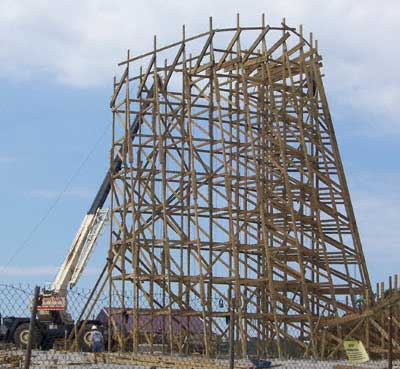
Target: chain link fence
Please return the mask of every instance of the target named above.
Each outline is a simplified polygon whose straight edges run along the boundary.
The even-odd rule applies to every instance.
[[[89,352],[68,352],[67,345],[62,342],[46,350],[40,349],[33,349],[30,368],[56,369],[61,368],[154,368],[211,369],[216,368],[229,369],[228,354],[218,359],[209,360],[204,359],[199,355],[186,356],[180,355],[165,355],[160,351],[155,350],[153,354],[134,354],[127,352],[119,352],[94,354]],[[30,314],[30,307],[34,287],[28,284],[21,285],[0,284],[0,312],[1,316],[0,337],[0,368],[24,368],[25,350],[14,343],[12,337],[6,337],[4,329],[4,318],[9,317],[28,318]],[[361,364],[351,364],[343,360],[336,361],[300,360],[289,355],[287,359],[268,358],[264,360],[241,359],[235,361],[235,368],[242,369],[269,367],[285,368],[338,369],[370,368],[382,369],[389,366],[383,355],[381,360],[376,360]],[[91,290],[75,289],[68,291],[68,310],[74,320],[78,318],[85,304],[90,296]],[[109,297],[105,294],[98,299],[92,314],[92,319],[96,319],[102,309],[108,306]],[[400,366],[400,361],[395,361],[393,367]],[[218,300],[212,303],[218,306]],[[196,301],[192,301],[195,306]]]

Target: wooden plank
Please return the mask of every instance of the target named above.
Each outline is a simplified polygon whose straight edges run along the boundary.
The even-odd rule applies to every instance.
[[[137,97],[141,96],[142,91],[144,87],[151,72],[151,70],[155,62],[156,58],[156,54],[154,54],[151,59],[149,64],[148,65],[145,73],[141,80],[137,93]]]
[[[115,89],[112,97],[110,103],[110,108],[113,108],[115,104],[116,99],[119,94],[121,90],[123,85],[126,83],[126,79],[128,71],[128,68],[125,68],[125,70],[122,75],[120,81]]]

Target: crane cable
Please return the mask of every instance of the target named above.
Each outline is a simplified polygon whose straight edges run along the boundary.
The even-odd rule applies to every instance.
[[[110,127],[110,125],[108,122],[101,134],[95,142],[84,159],[83,160],[66,183],[64,187],[54,200],[50,205],[47,210],[39,220],[34,226],[9,259],[4,265],[0,267],[0,275],[10,265],[15,258],[28,244],[32,237],[46,220],[51,213],[58,204],[62,197],[68,190],[73,182],[78,176],[83,168],[90,158],[98,145],[102,140]]]

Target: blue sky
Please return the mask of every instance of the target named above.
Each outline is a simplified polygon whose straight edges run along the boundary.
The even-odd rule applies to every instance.
[[[52,280],[107,169],[111,137],[109,104],[112,78],[117,69],[115,64],[124,57],[129,47],[134,55],[151,49],[153,32],[158,34],[160,44],[173,42],[180,37],[181,25],[186,22],[189,35],[207,30],[208,16],[213,15],[215,25],[221,27],[234,24],[236,11],[241,13],[243,24],[259,24],[261,12],[265,12],[269,23],[278,24],[285,15],[287,23],[294,26],[303,23],[307,32],[312,31],[319,41],[320,51],[324,59],[325,84],[340,149],[372,281],[379,281],[398,271],[400,228],[398,212],[400,208],[400,174],[399,153],[400,125],[396,109],[400,101],[400,78],[397,72],[397,62],[400,52],[392,48],[398,41],[400,6],[397,1],[362,1],[336,1],[324,2],[311,0],[299,1],[222,1],[183,2],[175,0],[166,2],[149,1],[139,4],[126,1],[80,1],[76,7],[65,1],[52,2],[41,0],[35,2],[3,0],[0,4],[0,43],[5,46],[0,50],[0,114],[1,120],[0,147],[0,194],[2,203],[0,217],[0,281],[41,283]],[[81,286],[89,286],[105,259],[107,236],[106,232],[81,282]],[[18,255],[9,265],[4,265],[28,237],[28,241]],[[55,206],[48,212],[72,176],[73,181]],[[31,234],[35,226],[47,214],[45,221]],[[81,169],[76,172],[90,151],[90,156]]]

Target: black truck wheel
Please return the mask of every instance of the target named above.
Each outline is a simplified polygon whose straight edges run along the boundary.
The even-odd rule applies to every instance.
[[[29,323],[21,323],[15,330],[13,336],[13,340],[16,345],[21,348],[26,348],[27,344],[28,344],[29,332]],[[36,328],[33,332],[32,341],[32,348],[36,348],[40,345],[42,338],[40,331]]]
[[[79,338],[79,344],[80,350],[85,352],[90,351],[91,351],[91,325],[85,325],[84,329],[83,329],[81,334]]]

